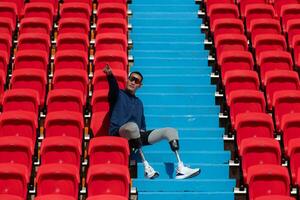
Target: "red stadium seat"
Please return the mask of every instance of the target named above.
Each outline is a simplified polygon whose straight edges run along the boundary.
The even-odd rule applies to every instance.
[[[208,18],[209,16],[210,27],[213,27],[215,19],[223,19],[228,18],[233,19],[237,19],[239,18],[239,14],[238,7],[234,4],[225,4],[219,3],[221,4],[214,4],[210,6],[208,11],[207,14]]]
[[[84,101],[82,92],[78,91],[79,90],[67,89],[57,89],[49,91],[47,99],[47,113],[58,111],[65,111],[63,110],[76,112],[83,113],[83,105]]]
[[[22,19],[20,24],[19,33],[21,35],[25,33],[31,33],[29,34],[35,33],[40,34],[44,33],[45,34],[50,35],[50,32],[52,29],[51,21],[48,19],[40,17],[36,17],[34,18],[26,18]]]
[[[70,33],[62,34],[60,33],[57,38],[57,51],[68,50],[75,50],[87,52],[85,53],[88,54],[89,46],[89,40],[88,35],[84,34],[76,33]]]
[[[0,195],[0,199],[11,200],[23,200],[23,198],[15,195],[1,194]]]
[[[64,0],[64,3],[83,3],[88,4],[91,8],[92,10],[92,4],[93,0]]]
[[[98,4],[109,3],[116,3],[127,4],[127,0],[97,0]]]
[[[12,36],[13,32],[15,29],[15,27],[13,25],[13,21],[11,19],[3,17],[1,17],[0,20],[0,33],[3,34],[7,34],[11,36]]]
[[[293,37],[292,45],[294,57],[295,62],[295,66],[296,66],[298,70],[300,66],[300,36],[298,35],[297,35]]]
[[[295,36],[300,35],[300,20],[298,19],[292,19],[288,21],[286,27],[286,33],[288,37],[288,43],[290,48],[292,49],[293,47],[293,41]]]
[[[21,34],[18,38],[18,51],[27,50],[36,50],[45,51],[47,54],[47,61],[50,51],[50,39],[49,35],[40,33],[39,34],[35,33],[23,33],[25,34]]]
[[[251,90],[237,90],[231,92],[228,99],[227,98],[227,103],[230,108],[230,116],[232,127],[234,127],[236,118],[237,115],[241,113],[258,112],[265,112],[265,101],[263,93],[259,91]]]
[[[294,185],[300,182],[297,181],[298,178],[297,178],[300,165],[299,158],[300,160],[300,147],[299,145],[300,139],[299,135],[297,138],[294,138],[289,140],[287,148],[286,153],[289,159],[291,175],[292,178],[292,182]]]
[[[274,127],[273,123],[272,118],[271,116],[265,113],[256,113],[252,112],[250,113],[242,113],[237,115],[236,117],[236,121],[234,129],[235,129],[236,133],[236,138],[238,149],[240,149],[241,143],[244,139],[251,138],[273,138]]]
[[[89,33],[90,28],[89,25],[89,20],[80,18],[63,18],[59,20],[59,25],[58,30],[59,34],[70,33],[80,33],[88,35]]]
[[[3,97],[6,81],[6,72],[5,72],[2,70],[0,70],[0,98],[2,98],[2,95]]]
[[[256,200],[296,200],[292,197],[283,195],[264,195],[266,196],[261,196],[254,199]]]
[[[52,200],[56,199],[63,200],[77,200],[73,197],[65,195],[54,194],[50,194],[48,195],[44,195],[38,196],[34,199],[37,200]]]
[[[249,191],[249,200],[253,200],[260,196],[269,195],[286,195],[286,196],[290,195],[290,181],[288,172],[287,168],[283,167],[279,165],[270,165],[264,164],[266,165],[257,165],[250,167],[249,166],[247,180]]]
[[[48,60],[49,56],[47,55],[46,51],[36,50],[23,50],[21,51],[17,51],[15,58],[14,65],[14,70],[32,69],[36,69],[43,70],[45,74],[48,70]]]
[[[72,49],[68,50],[58,51],[55,56],[54,67],[55,65],[55,70],[68,69],[78,69],[86,71],[87,74],[88,64],[88,56],[87,52],[82,51],[78,50],[70,50]]]
[[[108,136],[109,134],[109,120],[110,118],[109,111],[103,111],[101,112],[96,112],[92,114],[91,122],[90,127],[92,131],[94,137],[101,136]]]
[[[52,112],[48,114],[47,114],[45,122],[45,136],[47,137],[62,136],[66,136],[73,137],[82,141],[83,137],[84,125],[83,117],[82,113],[67,111],[59,111],[55,112]]]
[[[98,90],[94,91],[91,102],[92,110],[93,113],[107,111],[109,111],[109,105],[108,94],[108,90]]]
[[[29,174],[27,169],[24,165],[18,164],[6,163],[2,163],[4,164],[0,164],[0,190],[2,195],[14,195],[22,198],[23,199],[27,199],[27,195],[28,187],[27,185],[29,181]]]
[[[128,166],[129,162],[129,156],[130,152],[128,143],[127,139],[126,139],[119,137],[107,136],[103,136],[105,137],[100,137],[94,138],[90,141],[89,146],[88,152],[89,158],[89,165],[92,166],[98,164],[118,164],[126,166]]]
[[[88,196],[90,197],[92,196],[104,194],[111,194],[123,196],[127,198],[129,198],[129,190],[130,178],[129,171],[127,166],[125,166],[114,164],[97,164],[99,165],[94,165],[89,167],[87,177]]]
[[[4,84],[6,81],[5,82],[8,67],[9,62],[9,58],[7,53],[3,51],[0,51],[0,64],[1,80],[0,78],[1,82],[3,80],[2,76],[3,77],[5,78],[4,80]]]
[[[46,91],[46,87],[47,81],[46,74],[44,70],[37,69],[33,69],[27,68],[29,69],[22,69],[14,70],[12,75],[11,84],[11,89],[31,89],[35,90],[39,93],[40,105],[43,107],[45,99]]]
[[[298,75],[295,71],[279,70],[274,70],[272,71],[268,71],[265,75],[265,82],[263,83],[265,86],[268,109],[270,110],[272,109],[272,105],[273,97],[274,92],[282,90],[299,90],[300,88],[299,79]]]
[[[282,131],[282,136],[284,147],[285,152],[287,155],[290,148],[290,141],[300,138],[300,123],[299,125],[300,119],[300,113],[290,113],[282,116],[282,123],[280,124],[280,128]],[[296,174],[296,172],[293,177],[294,180]],[[296,170],[297,172],[297,167]]]
[[[97,29],[96,27],[97,34],[104,33],[116,33],[127,34],[127,29],[128,31],[127,25],[127,21],[124,19],[120,18],[103,18],[105,19],[98,20],[97,23]]]
[[[122,18],[125,20],[127,20],[127,7],[125,4],[115,3],[103,3],[98,5],[97,14],[98,19],[111,18]]]
[[[298,4],[299,2],[299,0],[272,0],[274,4],[274,7],[276,11],[278,16],[280,16],[282,6],[290,4]]]
[[[253,43],[257,35],[266,34],[281,34],[281,28],[280,21],[276,19],[255,19],[250,22],[250,29],[247,29],[247,30],[251,36],[251,41],[252,39]]]
[[[128,63],[127,54],[123,51],[105,50],[107,51],[97,51],[95,55],[94,62],[94,71],[101,70],[104,68],[106,64],[109,64],[112,69],[115,69],[127,71]]]
[[[45,3],[39,2],[35,2],[37,3],[31,3],[25,4],[24,13],[24,18],[32,18],[39,17],[47,19],[50,21],[50,24],[53,24],[54,9],[53,5],[50,4],[52,3],[48,3],[44,2]]]
[[[8,136],[12,136],[25,137],[30,139],[35,146],[36,141],[38,124],[36,115],[32,112],[24,111],[11,111],[9,112],[3,112],[0,117],[0,136],[3,137]]]
[[[88,20],[90,20],[91,12],[91,8],[88,4],[82,3],[65,3],[61,6],[60,10],[60,14],[61,18],[80,18]]]
[[[221,71],[221,77],[224,78],[226,72],[233,70],[253,70],[254,63],[253,58],[251,53],[247,51],[224,51],[220,56],[218,60],[218,65]]]
[[[99,70],[97,70],[94,74],[93,81],[93,83],[92,81],[94,91],[99,90],[107,90],[109,87],[106,76],[103,71]],[[124,89],[126,84],[127,78],[127,72],[123,70],[119,70],[115,69],[114,71],[113,69],[113,73],[115,77],[118,82],[120,88],[123,89]]]
[[[15,29],[16,25],[18,10],[16,4],[9,2],[3,2],[3,0],[0,4],[0,14],[1,18],[8,18],[8,20],[11,20],[13,24],[12,23],[13,27],[13,31]]]
[[[225,85],[225,90],[226,98],[229,98],[230,92],[236,90],[244,89],[255,90],[259,90],[259,79],[257,73],[253,71],[249,70],[233,70],[225,73],[224,79],[222,79],[223,83],[224,87]]]
[[[122,196],[116,195],[95,195],[97,196],[88,197],[87,200],[127,200],[127,198]]]
[[[125,34],[111,33],[107,33],[103,34],[99,34],[96,36],[95,47],[96,51],[107,50],[115,50],[127,52],[127,48],[128,46],[127,41],[127,37]]]
[[[38,170],[36,179],[37,181],[37,196],[53,194],[58,194],[70,196],[76,198],[74,199],[78,199],[80,177],[79,176],[78,169],[72,165],[66,164],[48,164],[46,165],[41,165]]]
[[[241,141],[240,150],[241,161],[244,180],[246,181],[247,180],[248,172],[249,167],[256,165],[262,165],[269,164],[280,165],[281,163],[281,152],[279,142],[272,138],[261,138],[251,137],[253,138],[248,138]]]
[[[300,4],[287,4],[281,7],[281,13],[280,13],[283,29],[286,33],[287,24],[289,20],[295,19],[299,19],[300,17]]]
[[[271,71],[278,70],[293,70],[293,63],[292,58],[290,53],[282,51],[267,51],[261,53],[258,62],[257,60],[258,67],[259,65],[261,79],[263,83],[265,83],[265,79],[266,73]]]
[[[42,165],[51,164],[71,164],[75,166],[79,169],[80,167],[81,160],[80,158],[82,153],[81,150],[81,141],[76,138],[63,136],[59,136],[55,137],[47,137],[42,141],[41,148],[41,161]]]
[[[12,43],[11,36],[10,36],[7,34],[0,34],[0,51],[6,52],[8,56],[9,58],[10,56],[10,51]]]
[[[273,101],[272,103],[274,111],[274,116],[277,130],[281,131],[280,130],[280,125],[282,122],[282,118],[285,114],[294,113],[299,113],[300,111],[300,91],[296,90],[282,90],[284,91],[279,91],[274,93],[273,96]]]
[[[245,16],[246,10],[249,5],[254,4],[256,5],[259,4],[261,5],[257,6],[258,7],[262,5],[263,4],[268,4],[268,0],[237,0],[237,4],[239,5],[242,17],[243,16]]]
[[[206,10],[208,11],[210,6],[214,4],[218,4],[222,3],[227,4],[227,3],[229,4],[233,4],[236,2],[233,0],[204,0],[204,2],[206,6]]]
[[[244,26],[242,20],[238,19],[230,19],[224,18],[226,19],[216,19],[214,22],[213,26],[211,27],[211,31],[214,37],[214,41],[219,35],[226,34],[244,34]]]
[[[218,59],[220,59],[221,56],[224,52],[229,51],[247,51],[248,49],[247,38],[242,34],[222,34],[217,37],[215,41],[216,54]]]
[[[38,2],[38,3],[42,2],[46,3],[44,2],[51,3],[53,5],[54,9],[54,15],[56,16],[58,12],[59,0],[30,0],[30,2]]]

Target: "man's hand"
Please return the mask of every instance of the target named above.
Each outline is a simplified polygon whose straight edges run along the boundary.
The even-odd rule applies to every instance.
[[[112,73],[112,71],[109,65],[107,63],[105,67],[104,66],[103,72],[107,75],[111,75]]]

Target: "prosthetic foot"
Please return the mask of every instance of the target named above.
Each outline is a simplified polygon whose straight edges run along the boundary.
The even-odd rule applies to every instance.
[[[176,179],[182,179],[191,178],[196,176],[200,174],[201,171],[200,168],[197,168],[193,169],[186,166],[184,166],[183,162],[179,162],[178,165],[178,167],[176,171]]]
[[[154,179],[158,177],[159,175],[159,173],[153,169],[147,161],[145,161],[144,164],[145,169],[144,174],[146,178],[150,179]]]

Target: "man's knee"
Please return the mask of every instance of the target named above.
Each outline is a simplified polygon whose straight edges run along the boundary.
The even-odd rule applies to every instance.
[[[178,140],[179,138],[177,129],[169,127],[165,128],[164,129],[164,137],[167,139],[169,140],[167,141]]]
[[[125,136],[126,138],[130,140],[131,139],[135,139],[140,138],[140,132],[137,124],[132,122],[130,122],[128,123],[123,126],[122,125],[120,132],[121,130],[122,134],[119,134],[123,137]]]

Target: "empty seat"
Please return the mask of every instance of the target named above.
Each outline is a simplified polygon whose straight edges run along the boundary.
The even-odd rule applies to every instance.
[[[9,58],[10,56],[10,51],[12,43],[11,38],[12,37],[7,34],[0,34],[0,51],[6,52]]]
[[[236,133],[236,138],[238,149],[240,149],[241,143],[244,139],[251,138],[262,138],[273,138],[274,127],[273,123],[272,118],[271,116],[265,113],[258,113],[253,112],[249,113],[242,113],[237,115],[236,117],[236,121],[234,129],[235,129]]]
[[[288,172],[287,168],[283,167],[279,165],[272,165],[266,164],[264,165],[257,165],[249,167],[248,171],[247,182],[249,190],[249,200],[253,200],[260,196],[269,195],[284,195],[288,196],[290,193],[290,181]]]
[[[2,98],[4,92],[6,81],[6,72],[5,72],[2,70],[0,70],[0,98]]]
[[[221,4],[215,4],[211,5],[207,13],[208,18],[209,16],[210,27],[212,27],[214,25],[214,21],[217,19],[225,19],[223,18],[237,19],[239,18],[239,14],[238,7],[234,4],[225,4],[219,3]]]
[[[295,66],[297,67],[297,71],[299,69],[300,65],[300,35],[295,35],[293,38],[292,45],[294,58],[295,62]]]
[[[253,48],[255,48],[256,60],[258,61],[260,57],[260,53],[266,51],[286,51],[287,47],[285,39],[283,35],[273,34],[262,34],[256,36],[254,41],[253,44]]]
[[[55,112],[52,112],[48,114],[47,114],[45,122],[45,133],[46,137],[63,136],[67,136],[76,138],[82,141],[83,137],[83,132],[84,126],[83,117],[82,113],[75,112],[69,111],[59,111]]]
[[[298,0],[272,0],[274,4],[274,7],[276,11],[278,16],[280,16],[282,6],[290,4],[297,4],[299,3]]]
[[[19,196],[13,195],[4,194],[0,194],[0,199],[11,200],[23,200],[23,198]]]
[[[88,89],[88,82],[87,71],[83,70],[75,69],[63,69],[61,70],[56,70],[54,74],[53,81],[53,88],[56,89],[74,89],[79,91],[82,92],[84,99],[84,106],[86,101]]]
[[[231,92],[228,99],[227,98],[227,103],[230,108],[230,117],[232,126],[234,127],[235,123],[235,119],[237,115],[238,114],[242,113],[257,112],[265,112],[265,101],[263,93],[259,91],[251,90],[237,90]]]
[[[282,123],[280,124],[280,128],[282,132],[282,136],[284,147],[285,152],[288,156],[289,155],[291,154],[288,154],[290,147],[290,141],[294,140],[295,139],[299,139],[300,137],[300,123],[299,125],[300,119],[300,113],[290,113],[282,116]],[[293,176],[293,180],[295,180],[296,174],[296,172]],[[297,167],[296,170],[297,172]],[[299,166],[300,168],[300,165]]]
[[[79,169],[80,168],[81,156],[82,152],[81,151],[81,142],[77,138],[69,137],[64,137],[58,136],[56,137],[46,137],[43,141],[41,145],[41,161],[42,165],[49,164],[55,164],[53,163],[62,164],[71,164],[75,166]]]
[[[215,41],[215,45],[217,57],[219,59],[222,54],[223,53],[227,51],[247,51],[248,49],[247,38],[242,34],[222,34],[217,37]]]
[[[290,168],[291,173],[292,181],[294,185],[297,184],[299,179],[297,178],[300,165],[299,159],[300,157],[300,148],[299,144],[300,140],[299,135],[298,138],[296,138],[289,140],[289,141],[286,153],[289,158]]]
[[[233,70],[253,70],[254,63],[253,58],[251,53],[247,51],[224,51],[218,59],[218,66],[221,71],[221,77],[224,78],[226,72]]]
[[[210,6],[214,4],[224,3],[227,4],[225,3],[233,4],[236,2],[233,0],[204,0],[204,3],[206,7],[207,12],[208,11]]]
[[[24,111],[11,111],[9,112],[3,112],[0,117],[0,135],[1,137],[8,136],[17,136],[29,138],[32,142],[34,145],[36,141],[38,124],[36,115],[32,112]]]
[[[260,5],[262,4],[267,4],[268,2],[268,0],[237,0],[237,2],[239,6],[241,11],[241,15],[244,16],[245,16],[246,11],[246,7],[247,7],[252,4],[256,4],[255,5],[259,4],[259,6],[256,7],[262,6]]]
[[[46,74],[44,70],[37,69],[33,69],[27,68],[29,69],[22,69],[14,70],[12,75],[11,84],[11,89],[31,89],[35,90],[39,93],[40,105],[43,107],[45,99],[46,91],[46,87],[47,81]]]
[[[127,139],[121,138],[122,137],[107,136],[103,136],[105,137],[100,137],[94,138],[90,141],[89,146],[88,152],[89,158],[89,164],[90,166],[98,164],[119,164],[121,165],[128,166],[129,162],[129,153],[130,155],[129,147]]]
[[[225,90],[226,98],[228,98],[230,94],[231,91],[243,89],[255,90],[259,90],[259,79],[257,74],[255,71],[247,70],[233,70],[225,73],[224,79],[222,79],[223,83],[224,87],[225,85]]]
[[[97,196],[88,197],[87,200],[127,200],[127,198],[122,196],[116,195],[95,195]]]
[[[88,4],[92,9],[92,6],[93,0],[64,0],[64,3],[83,3]]]
[[[226,19],[216,19],[212,27],[211,26],[211,31],[214,37],[214,40],[218,35],[225,34],[244,34],[244,26],[242,20],[238,19],[230,19],[224,18]]]
[[[80,179],[78,172],[78,170],[75,166],[67,164],[49,164],[45,165],[41,165],[38,170],[36,179],[37,181],[37,194],[38,196],[51,194],[58,194],[70,196],[76,198],[74,199],[78,199],[79,187],[78,187]]]
[[[29,111],[34,113],[37,117],[39,113],[39,107],[40,103],[38,93],[37,91],[30,89],[14,89],[12,90],[6,90],[3,96],[2,101],[2,108],[3,112],[13,111],[20,110]]]
[[[38,17],[34,17],[36,18],[26,18],[22,19],[20,23],[19,34],[21,35],[25,33],[36,33],[40,34],[44,33],[45,34],[50,35],[50,32],[52,29],[51,21],[49,19]]]
[[[37,200],[52,200],[56,199],[63,200],[77,200],[73,197],[65,195],[54,194],[50,194],[48,195],[44,195],[38,196],[34,199]]]
[[[288,37],[288,43],[290,48],[292,49],[293,47],[293,42],[294,36],[300,35],[300,20],[298,19],[292,19],[288,21],[286,27],[286,33]]]
[[[107,111],[109,111],[109,105],[108,94],[108,90],[98,90],[94,91],[91,102],[92,110],[93,113]]]
[[[125,20],[127,20],[127,7],[125,4],[115,3],[103,3],[98,5],[97,14],[98,19],[111,18],[122,18]]]
[[[29,173],[31,172],[32,164],[32,157],[34,153],[34,146],[31,140],[25,137],[20,137],[11,136],[7,137],[1,137],[0,144],[0,163],[14,163],[21,164],[27,167]]]
[[[13,21],[11,19],[3,17],[1,17],[0,20],[0,33],[3,34],[7,34],[11,36],[12,36],[13,32],[15,29],[15,27],[13,25]]]
[[[47,19],[51,22],[49,23],[52,24],[53,23],[54,9],[53,5],[50,4],[52,3],[40,2],[36,2],[34,3],[29,3],[25,5],[24,12],[24,18],[32,18],[39,17]]]
[[[68,33],[64,34],[59,34],[57,38],[57,47],[56,45],[57,51],[68,50],[77,50],[86,52],[86,54],[88,54],[89,44],[89,40],[88,35],[84,34],[76,33]]]
[[[257,200],[295,200],[294,198],[289,196],[283,195],[267,195],[263,196],[260,196],[254,199]]]
[[[246,181],[247,179],[248,171],[249,167],[256,165],[262,165],[269,164],[280,165],[281,163],[281,152],[279,142],[273,138],[261,138],[251,137],[253,138],[248,138],[241,141],[240,150],[241,161],[244,180]]]
[[[127,71],[128,67],[127,69],[128,63],[127,54],[123,51],[105,50],[107,51],[97,51],[95,55],[94,62],[94,71],[101,70],[105,67],[106,64],[109,64],[112,69],[117,69]]]
[[[99,4],[106,3],[116,3],[127,4],[127,0],[97,0],[98,5]]]
[[[109,111],[97,111],[99,112],[94,112],[92,115],[90,127],[93,135],[94,137],[103,136],[108,136],[109,134],[109,124],[110,116]]]
[[[25,34],[21,34],[18,38],[18,51],[27,50],[36,50],[45,51],[47,54],[47,61],[48,59],[48,58],[50,50],[50,38],[48,34],[38,33],[23,33]]]
[[[76,50],[62,50],[64,51],[59,51],[56,53],[54,62],[55,70],[68,69],[80,69],[86,71],[87,74],[87,68],[88,63],[87,52]]]
[[[277,129],[277,130],[281,131],[280,126],[282,117],[286,114],[293,113],[299,113],[300,111],[300,91],[296,90],[284,90],[282,91],[278,91],[273,94],[273,101],[272,103],[274,111],[274,116]]]
[[[94,91],[99,90],[107,90],[109,87],[108,82],[106,76],[103,71],[99,70],[97,70],[94,74],[93,80],[92,82]],[[113,73],[118,83],[120,88],[123,89],[124,89],[126,84],[127,78],[127,72],[123,70],[119,70],[115,69],[114,71],[113,69]]]
[[[267,51],[261,53],[259,58],[257,61],[258,67],[259,65],[260,76],[263,83],[265,83],[265,77],[267,72],[277,70],[293,70],[293,63],[292,58],[290,53],[282,51]]]
[[[280,21],[276,19],[254,19],[256,20],[251,20],[249,29],[247,29],[247,30],[251,36],[251,39],[253,43],[257,35],[266,34],[281,34],[281,28]]]
[[[82,92],[78,91],[79,90],[67,89],[57,89],[49,91],[47,99],[47,113],[58,111],[65,111],[63,110],[76,112],[83,113],[83,105],[84,101]]]
[[[58,30],[59,34],[70,33],[80,33],[88,35],[89,33],[90,28],[89,25],[89,20],[80,18],[63,18],[59,20],[59,25]]]
[[[21,51],[17,51],[15,58],[14,65],[14,70],[23,69],[36,69],[43,70],[46,74],[48,70],[48,56],[46,52],[45,51],[37,50],[23,50]]]
[[[75,3],[65,3],[61,6],[60,10],[60,14],[61,18],[80,18],[88,20],[90,20],[91,12],[91,8],[88,4],[82,3],[78,3],[79,2]]]
[[[289,20],[295,19],[299,19],[300,17],[300,4],[287,4],[281,7],[281,13],[280,13],[283,29],[285,32],[286,30],[287,24]]]
[[[97,29],[96,27],[97,34],[104,33],[118,33],[127,34],[127,22],[125,19],[119,18],[103,18],[105,19],[98,20],[97,23]]]
[[[92,196],[104,194],[111,194],[123,196],[127,198],[129,197],[129,191],[130,177],[129,173],[128,168],[129,167],[115,164],[97,164],[99,165],[94,165],[89,167],[87,177],[88,196],[90,197]]]
[[[16,26],[17,16],[17,11],[18,13],[17,7],[14,3],[8,2],[1,2],[0,5],[0,14],[1,18],[8,18],[8,20],[11,20],[13,24],[12,25],[14,30]]]
[[[9,62],[9,58],[7,53],[3,51],[0,51],[0,71],[3,71],[3,75],[1,77],[3,76],[6,77],[8,66]],[[1,79],[2,81],[2,78]]]
[[[99,34],[96,36],[95,47],[96,51],[105,50],[117,50],[127,52],[127,37],[125,34],[113,33],[106,33],[104,34]]]
[[[300,89],[299,78],[297,73],[293,71],[281,70],[275,70],[271,71],[268,71],[265,75],[265,82],[263,83],[265,86],[268,109],[272,110],[272,106],[273,96],[274,92],[282,90],[298,90]]]
[[[27,169],[24,165],[19,164],[7,163],[2,163],[4,164],[0,164],[0,190],[2,195],[14,195],[22,198],[23,199],[27,199],[27,195],[28,187],[27,185],[29,181],[29,173]]]
[[[53,5],[54,9],[54,15],[56,16],[58,12],[59,0],[30,0],[30,2],[44,2],[51,3]]]

